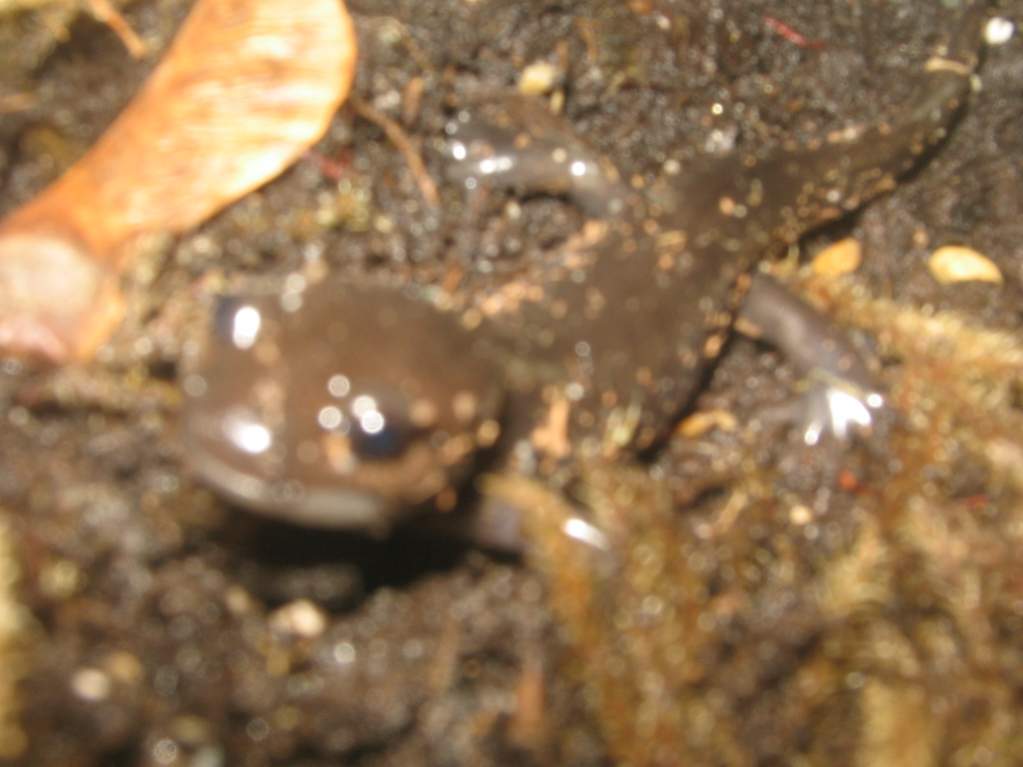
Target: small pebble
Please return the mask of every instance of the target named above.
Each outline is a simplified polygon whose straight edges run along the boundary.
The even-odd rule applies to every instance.
[[[686,438],[691,439],[699,437],[715,428],[728,432],[734,432],[738,426],[737,420],[732,413],[722,410],[709,410],[694,413],[683,420],[676,429],[677,433]]]
[[[279,632],[307,639],[312,639],[322,634],[326,627],[326,617],[321,609],[308,600],[300,599],[282,606],[271,614],[269,620],[272,627]]]
[[[240,616],[251,612],[254,608],[255,604],[251,596],[245,590],[238,587],[230,587],[225,594],[225,603],[228,609],[233,615]]]
[[[143,666],[136,656],[126,651],[115,651],[108,656],[103,664],[105,669],[113,679],[126,684],[136,684],[142,680],[144,672]]]
[[[1001,283],[1003,279],[1000,271],[994,263],[978,252],[966,246],[943,246],[934,251],[928,262],[931,273],[940,283],[945,284],[974,281]]]
[[[1012,37],[1015,31],[1015,26],[1012,21],[1004,17],[996,17],[990,19],[985,26],[984,35],[985,41],[988,45],[993,46],[1001,45],[1009,41]]]
[[[525,95],[541,95],[551,91],[559,78],[559,70],[553,65],[544,61],[538,61],[526,67],[519,76],[518,87],[519,92]]]
[[[66,599],[75,593],[82,584],[82,574],[76,564],[69,560],[62,559],[45,565],[41,571],[39,578],[39,588],[47,596],[53,599]]]
[[[805,525],[812,521],[814,516],[812,510],[808,507],[799,503],[791,508],[789,514],[790,521],[794,524],[800,526]]]
[[[71,680],[71,688],[77,697],[90,702],[99,702],[108,698],[112,689],[112,684],[108,675],[102,671],[94,668],[81,668],[73,674]]]
[[[845,238],[825,248],[813,259],[811,267],[814,274],[824,277],[838,277],[852,273],[859,267],[862,260],[862,249],[860,243],[854,238]]]

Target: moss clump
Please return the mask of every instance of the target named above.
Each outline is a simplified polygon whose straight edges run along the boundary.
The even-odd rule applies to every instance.
[[[804,276],[798,283],[846,321],[876,334],[886,358],[899,360],[900,369],[891,377],[890,398],[901,418],[890,431],[881,476],[833,495],[845,502],[829,510],[801,503],[776,470],[739,461],[748,471],[720,491],[679,509],[667,482],[638,467],[589,467],[583,471],[576,505],[522,479],[493,480],[489,489],[527,510],[533,562],[549,581],[550,601],[569,649],[567,667],[577,677],[617,763],[633,765],[783,763],[817,765],[1019,764],[1023,759],[1023,740],[1017,728],[1023,677],[1023,581],[1016,560],[1023,544],[1023,417],[1018,404],[1023,345],[1013,334],[984,330],[950,314],[925,313],[865,297],[853,284]],[[597,530],[586,545],[564,531],[582,516]]]

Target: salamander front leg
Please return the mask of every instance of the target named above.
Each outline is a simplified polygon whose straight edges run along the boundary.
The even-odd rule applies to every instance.
[[[589,217],[602,218],[620,213],[628,195],[616,168],[578,137],[569,123],[549,111],[539,100],[522,97],[508,97],[504,99],[481,103],[471,110],[462,110],[447,126],[447,149],[452,161],[446,170],[450,179],[463,183],[469,191],[485,187],[511,188],[525,194],[565,195]]]
[[[806,379],[809,388],[796,401],[775,411],[770,415],[799,427],[806,445],[814,445],[827,437],[843,441],[857,434],[869,434],[874,430],[884,409],[885,400],[865,361],[844,333],[826,318],[767,275],[758,272],[742,306],[737,323],[740,331],[778,347]]]

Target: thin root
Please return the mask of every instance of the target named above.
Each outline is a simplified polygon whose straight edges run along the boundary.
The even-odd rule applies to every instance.
[[[358,115],[379,127],[402,155],[412,174],[422,196],[429,206],[436,207],[439,203],[439,197],[436,186],[425,165],[417,149],[399,124],[380,112],[357,96],[352,94],[349,101]]]
[[[118,10],[111,4],[110,0],[88,0],[89,7],[92,14],[97,20],[106,25],[116,34],[131,56],[135,59],[142,59],[149,53],[148,47]]]

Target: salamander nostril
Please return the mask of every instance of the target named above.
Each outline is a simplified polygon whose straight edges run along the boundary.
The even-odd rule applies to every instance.
[[[236,296],[225,295],[216,297],[213,309],[212,322],[212,328],[219,340],[229,343],[233,343],[233,337],[236,313],[244,304],[244,300]]]

